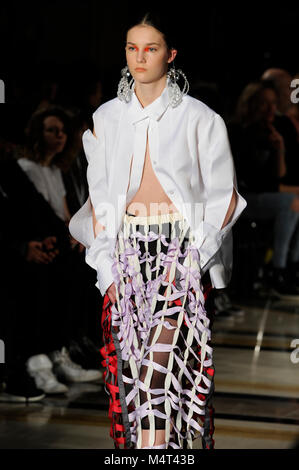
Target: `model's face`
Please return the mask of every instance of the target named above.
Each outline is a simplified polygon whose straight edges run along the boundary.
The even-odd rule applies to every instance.
[[[153,27],[146,25],[139,25],[130,29],[127,34],[126,55],[127,64],[130,72],[136,82],[145,83],[150,83],[160,79],[167,72],[168,64],[175,58],[177,51],[173,49],[169,53],[165,42],[161,33]],[[142,68],[143,70],[138,71],[138,68]]]
[[[45,144],[48,151],[58,153],[63,150],[67,140],[67,135],[65,131],[63,122],[56,116],[49,116],[44,119],[44,126],[43,135]]]

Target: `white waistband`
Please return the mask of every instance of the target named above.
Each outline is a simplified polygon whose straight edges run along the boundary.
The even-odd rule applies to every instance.
[[[174,212],[176,213],[169,213],[153,215],[145,216],[136,216],[125,213],[124,217],[124,221],[129,224],[131,223],[141,225],[149,225],[165,223],[169,223],[173,222],[177,220],[181,220],[185,217],[179,212]]]

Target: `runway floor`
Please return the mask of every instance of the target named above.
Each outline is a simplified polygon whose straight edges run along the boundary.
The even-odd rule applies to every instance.
[[[215,449],[282,449],[293,448],[299,441],[299,364],[293,360],[296,354],[290,342],[298,338],[297,344],[299,348],[299,303],[266,299],[260,300],[255,299],[237,304],[244,309],[244,316],[216,318],[213,327],[213,340],[215,371],[215,393],[214,397],[215,417]],[[107,413],[107,396],[101,383],[86,383],[84,384],[72,384],[67,395],[54,396],[48,395],[40,402],[28,405],[4,403],[0,403],[0,449],[113,449],[113,443],[109,436],[109,423]],[[193,448],[201,448],[201,443],[199,439]]]

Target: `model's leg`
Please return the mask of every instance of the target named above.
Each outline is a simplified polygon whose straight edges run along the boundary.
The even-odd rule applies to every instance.
[[[166,422],[165,418],[155,416],[154,425],[152,422],[152,430],[155,434],[155,439],[154,446],[165,444],[165,428]],[[165,381],[166,373],[154,369],[151,378],[150,385],[150,389],[165,389]],[[172,345],[175,329],[168,329],[163,326],[159,335],[155,343],[159,343]],[[142,447],[148,447],[150,437],[151,425],[149,417],[145,416],[142,420]],[[153,362],[163,368],[167,369],[169,358],[169,352],[153,351]],[[151,394],[140,389],[140,405],[144,404],[148,399],[157,398],[162,395]],[[147,365],[142,365],[140,372],[140,381],[145,382],[148,370]],[[157,410],[164,414],[165,414],[164,400],[162,403],[156,405],[148,406],[148,410],[152,409]],[[150,335],[149,345],[153,345],[153,340],[158,326],[152,328]],[[172,326],[177,326],[177,321],[169,317],[167,320]],[[172,426],[170,426],[170,433],[172,429]]]
[[[215,369],[214,364],[209,368],[209,374],[206,375],[212,380],[212,384],[211,389],[206,400],[205,411],[205,415],[201,417],[203,428],[204,426],[204,432],[202,436],[202,449],[214,449],[215,442],[213,437],[215,429],[214,424],[215,417],[214,398],[214,379]],[[209,328],[212,331],[214,319],[215,308],[214,304],[214,300],[215,288],[212,287],[209,271],[207,271],[203,277],[202,280],[203,289],[205,301],[205,307],[207,316],[210,320]]]
[[[147,348],[156,344],[164,345],[157,351],[155,350],[145,354],[145,362],[142,361],[139,373],[139,379],[145,386],[145,391],[140,386],[139,391],[140,406],[147,404],[146,407],[146,413],[141,422],[141,447],[159,446],[164,444],[169,441],[169,436],[172,432],[173,427],[170,418],[174,411],[167,403],[165,408],[165,391],[169,384],[165,384],[165,380],[169,369],[175,375],[178,369],[176,361],[174,358],[170,362],[171,352],[178,344],[180,337],[175,340],[175,344],[173,344],[175,332],[177,331],[177,314],[169,316],[160,317],[160,323],[152,327],[148,333]],[[167,255],[168,250],[168,246],[160,243],[160,248],[155,240],[147,244],[139,241],[141,254],[142,258],[147,251],[154,259],[152,262],[152,268],[156,267],[160,256],[160,251]],[[167,287],[161,284],[158,293],[166,299],[157,301],[152,319],[157,318],[157,314],[160,310],[171,308],[173,303],[167,299]],[[164,233],[169,244],[172,237],[172,226],[169,222],[161,226],[160,224],[158,228],[159,233]],[[160,265],[159,271],[153,271],[151,279],[153,279],[163,272],[165,276],[164,280],[169,282],[169,272],[165,273],[164,266]],[[147,263],[141,263],[141,271],[145,283],[149,280],[145,268]],[[151,413],[151,409],[161,414],[157,416]],[[158,227],[149,227],[155,231]],[[168,288],[168,295],[172,290]],[[157,393],[150,393],[156,389]],[[156,399],[156,403],[149,402]],[[150,361],[149,365],[146,360]]]

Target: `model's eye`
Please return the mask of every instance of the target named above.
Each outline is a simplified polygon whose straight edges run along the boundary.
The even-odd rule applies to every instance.
[[[136,50],[136,47],[134,46],[128,46],[128,49],[131,50]]]
[[[151,50],[152,51],[156,51],[157,49],[153,47],[149,47],[145,48],[145,51]]]

